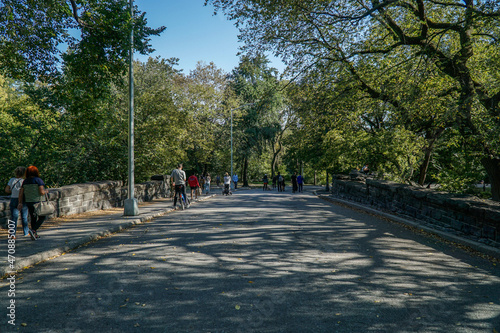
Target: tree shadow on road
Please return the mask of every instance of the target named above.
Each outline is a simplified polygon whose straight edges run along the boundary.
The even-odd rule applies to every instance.
[[[196,205],[190,210],[175,213],[115,235],[50,262],[42,264],[21,275],[27,280],[18,284],[17,317],[29,323],[21,332],[228,332],[492,332],[499,329],[500,297],[500,271],[481,259],[454,254],[453,250],[394,224],[351,210],[326,203],[310,195],[265,194],[248,191]]]

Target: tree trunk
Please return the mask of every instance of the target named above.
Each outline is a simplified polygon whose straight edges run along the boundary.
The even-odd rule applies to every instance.
[[[488,174],[491,185],[492,199],[495,201],[500,201],[500,158],[496,157],[484,157],[481,161],[486,170]]]
[[[243,185],[244,187],[248,187],[249,186],[247,174],[248,170],[248,161],[247,157],[244,158],[243,175]]]
[[[273,155],[271,169],[271,181],[276,173],[276,165],[278,160],[278,156],[282,149],[282,146],[280,140],[278,143],[279,148],[277,150],[274,144],[273,145]]]
[[[431,155],[432,151],[432,147],[428,147],[424,148],[425,152],[424,159],[421,166],[420,167],[418,184],[422,186],[424,185],[429,164],[430,164]]]

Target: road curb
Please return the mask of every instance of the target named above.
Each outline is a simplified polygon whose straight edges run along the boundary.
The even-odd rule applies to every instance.
[[[120,216],[121,219],[125,219],[123,222],[98,231],[92,234],[88,235],[69,241],[66,245],[57,247],[58,248],[43,251],[25,258],[21,259],[16,258],[14,269],[11,269],[8,265],[0,270],[0,280],[20,272],[25,269],[50,259],[57,257],[84,245],[99,239],[130,228],[136,225],[142,224],[153,219],[175,211],[176,209],[169,207],[156,212],[137,217],[130,217]],[[216,196],[216,193],[202,198],[195,202],[204,201]]]
[[[420,223],[387,213],[356,203],[336,198],[326,195],[318,194],[314,191],[315,195],[324,200],[334,203],[340,203],[349,206],[355,207],[355,208],[399,223],[425,231],[426,233],[433,234],[449,241],[466,246],[476,251],[498,259],[500,259],[500,249],[472,240],[456,235],[455,235],[429,227]]]

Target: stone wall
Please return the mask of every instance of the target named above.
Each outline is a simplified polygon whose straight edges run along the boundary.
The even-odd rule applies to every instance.
[[[331,191],[332,195],[339,198],[371,206],[376,209],[409,217],[435,228],[460,234],[489,245],[500,247],[500,203],[488,200],[483,200],[469,195],[456,195],[444,192],[381,180],[363,179],[351,176],[350,178],[339,176],[335,177]]]
[[[82,184],[76,184],[50,189],[49,200],[55,203],[56,211],[51,217],[66,216],[115,207],[123,207],[123,203],[128,195],[128,186],[124,186],[124,181],[102,181]],[[170,176],[159,175],[151,177],[151,181],[135,185],[135,198],[140,202],[151,201],[157,198],[164,198],[170,196]],[[4,197],[0,202],[0,228],[6,228],[10,213],[9,204],[10,198]]]

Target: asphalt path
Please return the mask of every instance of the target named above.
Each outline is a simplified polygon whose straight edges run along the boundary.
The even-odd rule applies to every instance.
[[[9,284],[5,279],[0,286],[2,317],[0,332],[160,332],[453,332],[500,332],[500,268],[492,262],[385,220],[321,200],[310,192],[299,194],[240,190],[230,197],[219,196],[113,235],[19,273],[15,285],[15,326],[8,324]]]

